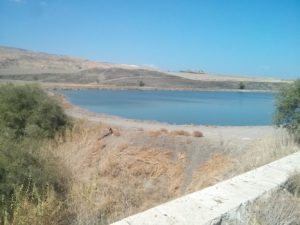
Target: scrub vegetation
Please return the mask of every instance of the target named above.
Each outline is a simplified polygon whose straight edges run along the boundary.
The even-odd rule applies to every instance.
[[[277,103],[276,112],[274,118],[274,120],[277,126],[282,126],[288,130],[290,134],[294,136],[299,142],[300,140],[300,80],[296,80],[295,82],[282,89],[281,93],[278,95],[277,99]]]
[[[59,220],[61,214],[56,210],[62,207],[61,201],[67,188],[67,184],[64,180],[57,168],[54,158],[49,154],[40,150],[43,143],[63,133],[71,124],[64,112],[54,99],[49,97],[46,93],[37,86],[16,86],[9,84],[0,86],[0,198],[0,224],[43,224],[44,219],[55,221]]]
[[[49,94],[36,85],[17,86],[9,84],[0,86],[0,225],[21,225],[25,224],[40,225],[86,225],[104,225],[149,208],[183,195],[209,186],[231,177],[300,150],[292,137],[282,130],[273,136],[254,139],[250,142],[231,140],[213,138],[207,133],[196,130],[191,131],[162,129],[154,131],[141,129],[127,129],[119,127],[112,127],[95,121],[77,120],[71,121],[65,113],[63,108],[71,108],[72,106]],[[299,193],[298,186],[294,182],[287,186],[292,193]]]

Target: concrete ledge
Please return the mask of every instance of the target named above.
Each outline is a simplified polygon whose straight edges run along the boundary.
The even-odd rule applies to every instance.
[[[294,172],[300,172],[300,152],[298,152],[266,165],[217,184],[197,192],[192,193],[182,197],[134,215],[112,224],[113,225],[204,225],[221,224],[222,218],[229,213],[236,212],[243,206],[247,205],[266,193],[276,190],[285,183],[290,175]]]

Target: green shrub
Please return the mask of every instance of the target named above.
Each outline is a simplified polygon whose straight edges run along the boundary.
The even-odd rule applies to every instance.
[[[48,157],[47,159],[42,157],[39,152],[42,142],[29,139],[24,140],[20,142],[4,141],[0,140],[1,141],[0,148],[0,196],[6,196],[6,199],[12,197],[14,189],[16,185],[18,186],[23,185],[27,190],[32,190],[33,185],[42,192],[45,187],[51,185],[59,192],[63,192],[65,188],[63,180],[58,174],[55,163],[55,159]]]
[[[17,86],[9,84],[0,86],[0,208],[10,209],[0,215],[0,221],[6,218],[13,218],[16,209],[14,203],[17,197],[16,188],[21,187],[27,192],[23,195],[34,196],[43,196],[51,186],[57,195],[63,197],[67,187],[63,177],[59,175],[57,163],[54,157],[49,153],[42,152],[41,148],[48,139],[55,137],[58,133],[63,133],[70,123],[63,110],[58,103],[39,87],[35,85],[31,85]],[[32,202],[30,207],[38,206],[40,199],[33,197],[27,199]]]
[[[39,86],[33,85],[16,86],[10,84],[0,86],[0,131],[7,136],[15,138],[21,138],[25,136],[30,137],[42,137],[53,138],[56,133],[64,130],[68,124],[68,120],[62,109],[53,98],[50,98]]]
[[[276,107],[276,111],[274,115],[274,121],[277,126],[282,126],[288,130],[290,134],[294,135],[299,142],[300,140],[300,80],[296,80],[295,82],[286,87],[278,94],[277,98]]]
[[[141,87],[145,86],[145,83],[143,81],[139,81],[139,86]]]
[[[242,82],[240,82],[239,85],[239,89],[241,90],[245,89],[245,84]]]

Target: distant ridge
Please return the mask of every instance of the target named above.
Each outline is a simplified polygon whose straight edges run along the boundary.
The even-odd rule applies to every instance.
[[[97,62],[85,59],[63,55],[51,54],[40,52],[35,52],[24,49],[5,47],[0,47],[0,81],[7,80],[35,81],[57,83],[88,84],[114,87],[119,88],[129,88],[127,87],[166,89],[239,89],[239,83],[244,81],[246,90],[276,90],[285,84],[287,81],[269,78],[257,78],[230,76],[222,76],[207,74],[202,71],[196,73],[189,70],[178,72],[167,72],[148,67],[136,65],[116,64],[104,62]]]

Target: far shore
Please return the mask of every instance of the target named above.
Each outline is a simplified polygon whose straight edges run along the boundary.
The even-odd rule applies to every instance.
[[[199,88],[177,87],[155,87],[145,86],[141,87],[137,86],[121,86],[109,85],[87,84],[65,83],[53,83],[33,81],[13,80],[0,79],[0,83],[4,83],[25,84],[38,84],[50,91],[55,90],[113,90],[120,91],[125,90],[152,91],[200,91],[223,92],[267,92],[276,93],[280,91],[278,90],[258,90],[252,89],[254,90],[248,89],[231,89],[209,88]]]

